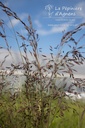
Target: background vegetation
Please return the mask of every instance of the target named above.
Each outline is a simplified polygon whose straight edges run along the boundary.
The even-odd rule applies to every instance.
[[[5,67],[5,71],[9,69],[9,73],[5,72],[5,76],[1,70],[2,77],[2,79],[0,82],[0,127],[3,128],[57,128],[84,128],[85,124],[84,119],[85,121],[85,103],[78,100],[75,101],[70,99],[71,98],[65,94],[64,89],[67,85],[65,83],[62,88],[58,88],[55,83],[56,77],[57,79],[57,74],[62,75],[60,74],[64,75],[64,73],[68,73],[71,78],[73,79],[73,83],[71,83],[75,86],[81,86],[83,81],[79,81],[74,78],[74,70],[75,72],[74,65],[76,64],[81,65],[79,64],[83,64],[85,57],[84,59],[84,54],[81,52],[84,47],[85,46],[79,46],[75,39],[73,37],[74,34],[77,34],[78,31],[82,31],[82,27],[85,26],[85,23],[83,23],[78,26],[73,30],[66,33],[64,35],[61,40],[60,44],[56,47],[56,56],[54,56],[53,52],[53,48],[54,47],[50,46],[50,58],[46,57],[48,56],[43,54],[38,46],[39,36],[34,29],[32,23],[30,16],[28,16],[28,19],[29,25],[25,24],[17,15],[17,14],[0,2],[0,7],[7,16],[8,17],[11,24],[19,51],[22,62],[19,66],[19,64],[11,63],[10,67]],[[26,76],[26,80],[24,86],[23,84],[22,90],[18,91],[13,94],[11,93],[10,89],[6,92],[2,89],[9,85],[5,84],[5,82],[4,76],[6,77],[11,75],[12,76],[13,76],[15,71],[20,69],[24,71],[24,76]],[[5,23],[2,18],[2,20],[0,20],[0,26],[1,28],[0,37],[3,38],[6,44],[8,54],[0,64],[0,68],[2,68],[8,57],[9,55],[13,59],[11,47],[9,45],[5,31]],[[18,20],[24,27],[24,28],[28,33],[28,37],[24,37],[21,33],[15,31],[11,21],[11,17]],[[63,49],[64,45],[68,45],[70,48],[70,50],[63,54]],[[22,42],[22,46],[20,46],[18,41],[18,37],[21,38]],[[41,55],[42,57],[43,62],[44,60],[44,64],[42,66],[40,59]],[[69,87],[67,91],[71,93],[71,88]],[[29,55],[30,54],[33,59],[34,60],[30,60]],[[85,36],[83,35],[80,39],[79,42]],[[69,44],[71,41],[74,45]],[[1,50],[2,49],[4,47],[0,46]],[[51,73],[52,74],[48,77],[49,73]],[[31,50],[29,50],[29,47],[31,47]],[[65,79],[64,77],[63,82]],[[68,97],[68,99],[65,98]],[[22,51],[23,48],[23,53]],[[76,92],[75,93],[77,96]]]

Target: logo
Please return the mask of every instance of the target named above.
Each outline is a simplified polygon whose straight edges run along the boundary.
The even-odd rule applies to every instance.
[[[54,12],[51,10],[53,9],[53,5],[49,4],[45,6],[45,9],[47,12],[48,17],[51,18]]]

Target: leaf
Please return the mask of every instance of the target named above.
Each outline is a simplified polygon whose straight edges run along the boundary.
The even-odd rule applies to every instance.
[[[71,49],[71,45],[68,44],[68,45]]]
[[[80,65],[80,63],[74,60],[75,63],[79,65]]]
[[[6,60],[6,58],[10,55],[6,55],[4,58],[4,59],[1,64],[0,66],[2,66]]]
[[[32,53],[29,49],[29,51],[32,57]]]
[[[21,37],[21,39],[25,40],[27,39],[18,32],[15,33],[19,34],[17,35]]]
[[[0,22],[0,26],[2,26],[3,22],[1,20]]]
[[[37,55],[36,53],[35,53],[33,53],[36,59]]]
[[[46,57],[46,55],[41,55],[44,57]]]
[[[53,53],[49,53],[51,54],[51,58],[53,59]]]
[[[75,44],[76,46],[77,44],[77,43],[74,38],[71,37],[70,40],[74,42]]]
[[[3,35],[0,31],[0,35],[3,39],[4,38],[7,36]]]
[[[76,49],[80,49],[84,47],[82,46],[81,46]]]
[[[50,50],[53,51],[52,45],[51,47],[50,45]]]
[[[57,47],[54,47],[54,49],[58,49],[59,45],[55,46]]]
[[[3,47],[0,47],[1,50]]]
[[[39,52],[42,52],[42,48],[39,48]]]
[[[61,45],[63,45],[63,43],[67,41],[72,35],[72,31],[70,31],[65,34],[64,35],[61,40]]]

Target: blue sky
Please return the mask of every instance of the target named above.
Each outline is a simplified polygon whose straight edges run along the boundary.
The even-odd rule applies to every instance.
[[[28,24],[28,19],[27,21],[28,15],[30,15],[33,23],[34,28],[36,29],[40,39],[38,43],[39,47],[43,48],[43,52],[48,54],[49,52],[49,46],[53,46],[53,47],[57,46],[58,43],[59,45],[62,35],[63,37],[63,32],[65,32],[69,31],[73,29],[79,24],[85,22],[85,0],[1,0],[1,2],[2,2],[12,10],[17,13],[17,14],[24,22]],[[8,19],[5,14],[1,11],[1,7],[0,10],[0,15],[2,16],[1,19],[4,19],[6,26],[6,31],[8,38],[9,43],[13,50],[17,50],[17,46],[16,42],[14,38],[13,32]],[[15,29],[15,31],[19,31],[22,34],[28,36],[25,34],[27,34],[23,27],[23,26],[20,25],[20,22],[11,18],[12,23]],[[85,31],[85,29],[82,29],[84,30],[80,32],[75,35],[76,40],[78,40]],[[49,12],[48,8],[45,7],[49,5],[52,6],[52,7],[49,14]],[[0,45],[4,46],[5,48],[5,44],[1,42],[4,40],[0,39]],[[62,16],[61,14],[65,14],[63,13],[67,13],[66,16]],[[85,38],[80,42],[83,44],[85,39]],[[68,16],[68,12],[69,14],[71,16]],[[67,50],[67,47],[64,49]],[[75,10],[71,10],[72,8]],[[69,10],[67,10],[68,8]],[[19,41],[20,43],[20,40]]]

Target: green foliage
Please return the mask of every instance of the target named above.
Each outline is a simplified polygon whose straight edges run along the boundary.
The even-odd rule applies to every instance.
[[[0,82],[0,127],[3,128],[84,128],[85,124],[84,119],[85,121],[85,103],[76,100],[75,102],[72,100],[68,100],[65,98],[66,94],[64,91],[64,86],[65,88],[66,84],[62,87],[57,88],[55,82],[58,74],[63,75],[66,73],[71,77],[74,82],[74,86],[81,86],[82,84],[82,80],[78,81],[74,78],[74,73],[75,69],[73,69],[75,64],[79,65],[83,63],[85,59],[81,51],[84,46],[81,46],[83,45],[78,46],[79,41],[85,36],[80,37],[78,42],[74,39],[73,35],[77,33],[78,31],[82,30],[82,27],[85,26],[85,22],[81,24],[73,30],[68,32],[64,34],[59,45],[57,46],[56,51],[56,56],[53,55],[53,48],[51,45],[50,48],[51,53],[49,54],[50,58],[50,59],[45,55],[40,53],[41,48],[38,48],[39,35],[36,32],[36,30],[34,30],[30,16],[28,18],[29,26],[20,19],[15,12],[14,12],[9,8],[5,6],[2,2],[0,2],[0,6],[2,10],[7,16],[13,30],[15,39],[17,44],[22,62],[21,64],[11,63],[10,67],[5,67],[5,71],[9,69],[9,73],[5,72],[6,73],[1,72],[3,77],[2,78]],[[5,74],[5,78],[8,76],[13,76],[15,71],[19,70],[17,69],[24,70],[24,75],[26,78],[26,80],[21,92],[16,91],[14,94],[11,94],[11,90],[7,92],[3,91],[4,86],[8,87],[7,86],[7,85],[4,78],[4,74]],[[4,40],[6,45],[7,51],[13,60],[13,58],[11,48],[7,39],[6,31],[5,26],[5,22],[2,18],[2,20],[0,20],[0,37]],[[11,21],[11,17],[19,21],[23,26],[27,32],[28,33],[28,37],[26,37],[19,32],[16,32]],[[64,45],[68,45],[71,49],[64,54],[63,53],[62,48],[63,50]],[[0,65],[0,68],[3,68],[3,64],[6,63],[6,58],[7,60],[8,55],[6,55]],[[18,38],[20,38],[22,43],[21,47],[19,42],[18,42]],[[41,62],[40,57],[42,57],[42,61],[45,62],[42,66]],[[71,42],[75,45],[69,45],[69,42]],[[32,60],[29,59],[29,53],[31,56]],[[70,87],[69,88],[68,92],[71,92]],[[51,72],[50,76],[49,77],[49,72]],[[0,47],[1,50],[4,47]],[[22,51],[21,49],[23,49],[23,53]],[[65,79],[64,77],[63,82]],[[30,49],[28,48],[31,47]]]
[[[61,99],[56,99],[56,100],[49,97],[44,96],[45,99],[43,99],[43,106],[41,104],[41,100],[39,94],[31,94],[36,96],[34,97],[30,97],[32,98],[29,100],[29,102],[24,93],[19,93],[19,94],[14,96],[8,93],[0,96],[0,124],[1,128],[38,128],[84,128],[85,124],[84,119],[85,121],[85,115],[82,116],[83,113],[85,108],[85,103],[80,101],[75,101],[75,102],[71,100],[66,100],[65,98]],[[40,122],[41,116],[43,116],[43,122]],[[43,110],[44,111],[42,113],[41,110]],[[32,101],[30,103],[30,100]],[[60,104],[58,103],[61,102]],[[43,107],[43,109],[41,108]]]

